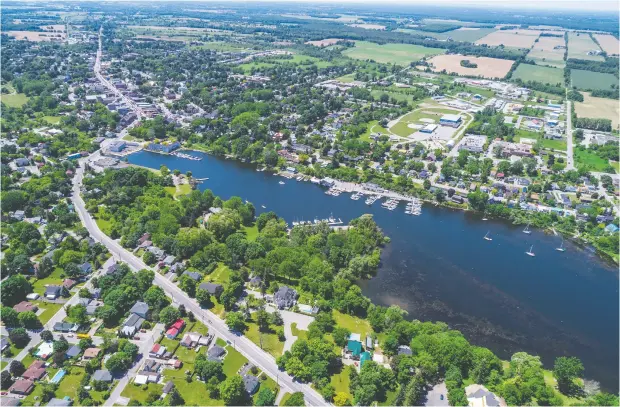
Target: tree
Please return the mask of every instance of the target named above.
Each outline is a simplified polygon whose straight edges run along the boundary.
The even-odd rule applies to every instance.
[[[0,317],[4,325],[11,328],[20,326],[20,322],[18,317],[18,313],[14,309],[10,307],[2,307],[0,313]]]
[[[246,399],[247,395],[244,384],[243,379],[239,375],[235,375],[228,378],[220,384],[220,398],[224,401],[225,405],[235,405],[237,406],[246,404]]]
[[[260,331],[263,332],[267,332],[269,329],[269,322],[270,318],[268,313],[266,311],[261,309],[256,312],[255,315],[256,322]]]
[[[200,289],[198,289],[196,293],[196,299],[201,306],[205,307],[209,307],[212,303],[211,297],[210,293],[206,290]]]
[[[27,295],[32,292],[32,285],[21,275],[12,275],[5,280],[0,286],[0,300],[3,305],[11,307],[24,300],[25,300]]]
[[[244,319],[242,314],[238,312],[229,312],[226,316],[226,323],[231,331],[243,332],[245,329],[245,324]]]
[[[494,370],[501,371],[501,362],[497,356],[492,353],[489,349],[481,347],[474,347],[472,351],[472,365],[470,371],[470,375],[473,379],[475,383],[482,384],[486,384],[490,374]]]
[[[334,397],[334,405],[341,407],[344,406],[350,406],[351,404],[348,394],[344,392],[338,392]]]
[[[171,306],[167,306],[161,310],[159,314],[159,320],[167,327],[171,325],[177,320],[180,318],[180,313],[177,308],[175,308]]]
[[[553,373],[558,383],[558,387],[561,392],[566,394],[574,390],[574,380],[582,375],[585,368],[579,358],[573,357],[559,357],[555,359]]]
[[[17,328],[9,331],[9,338],[12,343],[18,348],[24,348],[28,344],[30,340],[30,336],[24,328]]]
[[[131,363],[131,359],[129,355],[128,355],[123,352],[118,352],[111,355],[110,358],[106,361],[105,366],[110,372],[119,373],[117,372],[125,371],[129,368]]]
[[[194,298],[196,294],[196,281],[193,279],[188,275],[183,275],[180,280],[179,286],[182,290],[186,292],[190,298]]]
[[[304,397],[302,392],[295,392],[285,401],[283,405],[286,406],[293,406],[291,407],[300,406],[305,406],[305,404]]]
[[[348,329],[340,327],[335,327],[332,333],[332,334],[334,341],[339,347],[343,347],[346,345],[351,332]]]
[[[8,373],[10,372],[5,370],[0,373],[0,387],[4,390],[8,389],[13,383],[12,377],[10,373]]]
[[[144,294],[143,299],[152,309],[156,310],[160,310],[168,305],[170,301],[161,287],[157,286],[150,286]]]
[[[83,304],[78,304],[71,307],[69,311],[69,316],[73,322],[79,325],[86,324],[89,318],[86,308]]]
[[[28,329],[35,329],[41,327],[42,325],[35,313],[31,311],[26,311],[24,312],[19,312],[18,317],[19,321],[22,326]]]
[[[220,381],[224,376],[222,365],[220,362],[207,360],[204,355],[199,355],[196,359],[195,364],[194,371],[197,376],[202,380],[206,382],[210,380],[213,376]]]
[[[184,405],[185,401],[176,388],[173,388],[168,395],[168,405],[173,406]]]
[[[19,377],[24,373],[26,369],[22,362],[17,360],[13,360],[10,364],[9,369],[10,373],[15,377]]]
[[[257,395],[255,403],[256,406],[273,406],[275,403],[276,396],[274,392],[269,388],[266,387],[261,389]]]

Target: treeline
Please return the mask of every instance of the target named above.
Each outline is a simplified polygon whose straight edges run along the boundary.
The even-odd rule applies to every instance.
[[[608,58],[604,61],[598,61],[575,59],[571,58],[566,61],[566,69],[576,69],[604,73],[609,73],[615,75],[617,78],[620,67],[619,58]]]
[[[532,90],[537,91],[554,94],[554,95],[563,96],[565,95],[565,89],[561,86],[548,84],[536,81],[524,81],[517,77],[514,81],[520,86],[526,87]]]
[[[575,127],[585,129],[611,132],[612,128],[612,124],[611,120],[607,119],[599,118],[576,118],[575,123]]]
[[[462,27],[462,25],[458,24],[441,23],[438,23],[434,24],[430,24],[419,27],[417,27],[417,30],[427,32],[442,33],[454,30]]]

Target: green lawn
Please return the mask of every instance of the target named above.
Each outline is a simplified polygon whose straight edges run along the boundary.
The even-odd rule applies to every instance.
[[[297,328],[297,323],[292,323],[291,326],[291,330],[294,336],[295,336],[300,339],[307,339],[307,337],[308,331],[304,330],[301,330]]]
[[[39,306],[39,309],[45,309],[39,316],[39,320],[44,324],[48,322],[63,306],[63,304],[49,303],[41,301],[32,301]]]
[[[42,119],[46,121],[50,124],[59,124],[60,122],[61,116],[43,116]]]
[[[63,277],[60,276],[65,273],[62,268],[56,267],[52,273],[48,276],[42,279],[38,279],[32,284],[33,288],[33,292],[37,293],[42,296],[45,292],[46,288],[46,285],[61,285],[63,281]],[[42,308],[44,304],[46,308],[48,305],[47,303],[39,302]]]
[[[249,322],[245,324],[247,324],[248,328],[245,332],[244,335],[263,350],[271,354],[272,356],[277,357],[281,356],[283,352],[284,342],[281,342],[275,332],[265,333],[259,332],[257,323]],[[262,340],[262,347],[261,344],[261,338]]]
[[[219,337],[216,338],[216,343],[218,346],[225,347],[227,346],[227,344],[225,340]]]
[[[225,287],[229,282],[230,271],[229,267],[225,265],[220,263],[216,269],[210,274],[205,277],[205,281],[222,284]]]
[[[10,107],[14,107],[18,108],[23,106],[27,102],[29,98],[25,94],[21,93],[17,93],[15,94],[4,94],[0,95],[0,101],[6,105]]]
[[[84,368],[72,366],[70,369],[70,375],[68,372],[59,383],[58,391],[57,389],[56,394],[56,398],[62,398],[68,396],[72,399],[76,399],[78,390],[80,387],[81,379],[85,376],[85,372]]]
[[[167,192],[175,198],[179,197],[180,196],[189,194],[192,190],[190,185],[188,184],[181,184],[177,186],[165,187],[164,188]]]
[[[164,383],[171,379],[182,397],[183,397],[184,401],[183,405],[188,406],[221,406],[225,403],[221,400],[215,400],[210,398],[204,383],[193,379],[189,384],[186,380],[182,368],[177,371],[183,373],[181,377],[173,376],[168,376],[169,369],[165,371],[166,378],[165,376]]]
[[[223,370],[226,376],[230,377],[236,375],[238,371],[248,360],[240,353],[234,349],[232,345],[226,346],[227,354],[223,363]]]
[[[284,406],[286,402],[286,401],[293,395],[289,393],[285,393],[282,398],[280,402],[279,406]]]
[[[99,218],[95,218],[96,223],[98,227],[104,234],[109,235],[111,234],[112,230],[112,226],[111,221]]]
[[[369,137],[374,133],[389,134],[387,130],[381,126],[377,120],[373,120],[368,123],[367,130],[360,137],[361,140],[366,141],[370,143],[374,141]]]
[[[440,40],[447,40],[450,36],[454,41],[469,42],[474,42],[491,33],[497,30],[494,28],[480,28],[476,30],[462,30],[456,29],[442,33],[422,31],[414,29],[402,28],[395,31],[426,37],[431,37]]]
[[[349,372],[352,367],[346,366],[342,368],[341,372],[332,376],[330,380],[331,385],[335,388],[336,393],[343,392],[348,394],[351,401],[352,397],[349,390],[350,383]]]
[[[352,333],[357,333],[361,334],[362,340],[370,333],[373,331],[368,321],[357,317],[341,313],[341,312],[334,310],[333,312],[333,316],[337,326],[342,327],[348,329]]]
[[[0,370],[2,370],[8,365],[8,361],[2,360],[0,362]]]
[[[512,78],[516,79],[518,78],[524,81],[537,81],[554,85],[564,83],[564,78],[563,69],[547,67],[521,63],[513,73]]]
[[[603,73],[583,70],[571,69],[571,82],[574,87],[585,90],[608,90],[612,89],[612,86],[618,84],[618,78],[612,74],[608,73]]]
[[[356,41],[355,46],[344,51],[343,54],[353,59],[368,60],[373,60],[380,63],[392,63],[403,66],[408,66],[410,62],[417,61],[426,56],[442,54],[446,52],[444,49],[426,47],[417,45],[394,43],[389,43],[382,45],[366,41]]]
[[[146,400],[150,392],[154,392],[161,393],[163,386],[162,384],[149,383],[145,385],[136,385],[132,382],[127,384],[125,388],[121,394],[121,396],[137,401],[142,405],[147,405]]]
[[[349,83],[354,81],[355,79],[355,74],[349,74],[342,76],[335,79],[337,80],[344,83]]]
[[[244,226],[244,230],[246,235],[246,239],[249,241],[255,241],[258,236],[259,231],[255,223],[251,226]]]
[[[254,69],[271,68],[280,65],[296,65],[304,67],[314,65],[320,69],[329,67],[335,65],[337,62],[323,60],[315,57],[297,54],[288,59],[282,58],[262,58],[256,61],[251,62],[238,65],[237,67],[241,68],[245,74],[250,74]]]
[[[594,152],[587,150],[583,150],[579,148],[574,149],[574,157],[577,168],[578,166],[583,165],[595,171],[602,171],[609,165],[608,161],[598,156]]]

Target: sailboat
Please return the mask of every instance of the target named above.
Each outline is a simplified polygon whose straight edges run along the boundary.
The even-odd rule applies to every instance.
[[[486,235],[485,234],[484,239],[488,241],[493,241],[491,240],[493,239],[488,236],[490,232],[489,230]]]
[[[563,246],[563,239],[561,245],[561,246],[557,248],[556,247],[556,251],[563,252],[565,252],[566,249]]]
[[[280,186],[281,185],[282,185],[286,184],[282,181],[279,181]]]
[[[529,250],[530,251],[524,252],[528,255],[532,257],[535,257],[535,253],[531,250],[533,250],[533,245],[532,245]]]
[[[523,231],[523,233],[528,234],[528,235],[531,234],[531,230],[529,228],[529,222]]]

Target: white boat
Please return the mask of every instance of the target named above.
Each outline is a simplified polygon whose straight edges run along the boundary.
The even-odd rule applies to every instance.
[[[523,231],[523,233],[528,234],[528,235],[531,234],[531,230],[529,228],[529,222]]]
[[[280,186],[281,185],[282,185],[286,184],[282,181],[279,181]]]
[[[261,205],[261,208],[266,209],[266,206],[265,205]]]
[[[533,245],[532,245],[529,250],[530,251],[525,252],[528,256],[535,257],[535,253],[533,251]]]
[[[488,236],[490,232],[490,230],[484,237],[484,239],[488,241],[493,241],[491,240],[493,239]]]
[[[565,252],[566,249],[563,246],[563,242],[562,240],[561,246],[557,248],[556,247],[556,251],[563,252]]]

